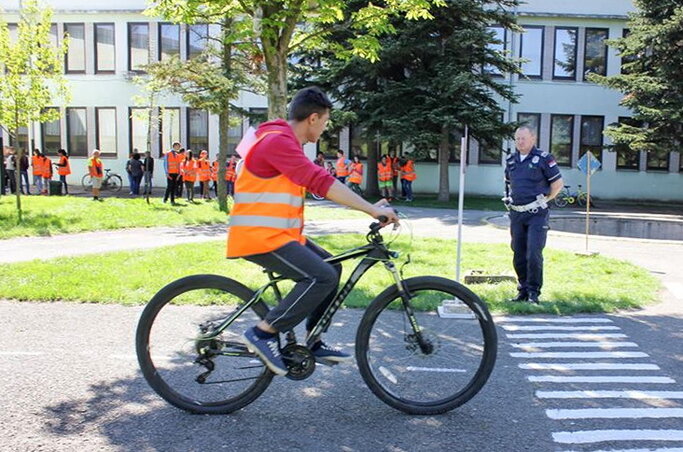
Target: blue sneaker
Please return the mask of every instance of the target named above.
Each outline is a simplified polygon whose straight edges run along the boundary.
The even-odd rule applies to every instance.
[[[321,341],[316,344],[316,345],[312,351],[314,356],[315,356],[316,360],[327,361],[337,363],[348,361],[352,359],[352,356],[336,348],[330,346]]]
[[[252,327],[244,333],[243,338],[249,351],[256,354],[273,373],[283,376],[287,374],[289,371],[283,360],[280,350],[278,336],[276,335],[270,338],[259,338]]]

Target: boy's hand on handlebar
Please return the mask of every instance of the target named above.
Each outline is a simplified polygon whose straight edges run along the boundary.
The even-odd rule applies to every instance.
[[[379,221],[382,227],[383,227],[389,224],[399,224],[399,219],[394,209],[388,206],[388,203],[383,205],[378,205],[379,203],[375,203],[375,209],[372,216]],[[387,200],[381,200],[382,202]]]

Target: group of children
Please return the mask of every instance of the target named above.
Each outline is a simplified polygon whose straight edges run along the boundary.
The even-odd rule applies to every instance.
[[[68,186],[65,177],[71,174],[71,170],[67,152],[63,149],[58,149],[58,162],[54,163],[49,157],[45,155],[38,149],[34,149],[31,161],[33,176],[33,184],[36,188],[39,194],[49,195],[49,186],[50,182],[53,178],[54,174],[53,166],[56,167],[60,182],[63,186],[65,194],[68,194]]]
[[[413,201],[412,182],[417,178],[414,161],[408,157],[394,157],[393,152],[388,155],[382,155],[381,159],[377,166],[378,183],[381,196],[391,201],[399,197],[397,183],[400,178],[401,184],[401,197],[409,202]],[[343,150],[338,150],[335,164],[329,161],[325,163],[324,153],[319,152],[314,162],[320,166],[326,165],[327,171],[341,182],[346,184],[359,194],[363,193],[360,187],[362,182],[364,166],[357,154],[350,160],[345,158]]]

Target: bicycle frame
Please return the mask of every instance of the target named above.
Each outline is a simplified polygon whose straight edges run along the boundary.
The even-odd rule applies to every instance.
[[[364,274],[378,262],[383,262],[388,271],[393,275],[411,326],[418,339],[420,346],[428,346],[422,342],[421,331],[409,301],[412,297],[405,286],[397,268],[391,260],[398,257],[398,253],[387,249],[384,244],[379,234],[371,235],[371,242],[366,245],[348,250],[324,260],[333,265],[358,257],[365,256],[354,269],[348,279],[341,287],[332,301],[306,339],[306,346],[310,348],[328,328],[334,315],[354,287]],[[209,334],[200,336],[199,340],[210,340],[215,338],[230,325],[245,311],[262,299],[262,296],[268,288],[272,287],[278,302],[283,299],[277,283],[288,279],[283,277],[275,277],[271,272],[267,272],[270,280],[267,284],[259,288],[251,299],[225,320],[213,331]],[[287,344],[296,342],[293,331],[286,331]]]

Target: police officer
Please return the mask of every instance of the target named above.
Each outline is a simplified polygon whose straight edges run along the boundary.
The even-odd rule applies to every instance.
[[[543,281],[543,257],[542,252],[546,242],[549,215],[548,202],[556,196],[563,187],[562,177],[554,157],[548,153],[537,149],[535,132],[527,126],[522,126],[515,132],[515,141],[517,152],[513,153],[507,158],[505,171],[506,195],[504,199],[510,210],[511,234],[511,246],[514,254],[513,265],[518,278],[518,294],[512,301],[538,303]]]

